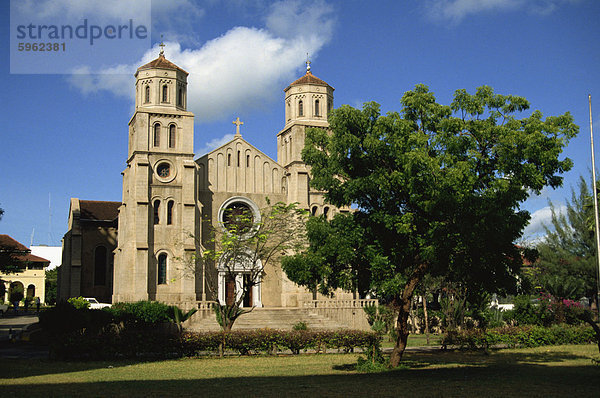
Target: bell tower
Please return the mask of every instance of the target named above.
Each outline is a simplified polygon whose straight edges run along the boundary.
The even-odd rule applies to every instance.
[[[185,270],[195,250],[196,220],[198,212],[195,184],[195,166],[193,148],[193,129],[194,115],[187,111],[187,72],[166,59],[162,42],[159,57],[138,68],[135,74],[135,111],[129,122],[127,167],[123,172],[123,196],[119,214],[118,244],[115,254],[113,302],[123,301],[154,300],[173,303],[196,301],[194,276]]]
[[[306,128],[320,128],[325,129],[329,128],[328,113],[333,107],[333,94],[334,88],[324,81],[313,75],[311,71],[310,60],[306,60],[306,74],[293,82],[284,90],[285,96],[285,126],[277,135],[277,159],[279,164],[285,167],[287,171],[288,197],[288,202],[298,202],[300,206],[308,209],[312,203],[319,202],[322,206],[322,194],[311,193],[309,185],[309,170],[302,160],[301,153],[304,146]]]

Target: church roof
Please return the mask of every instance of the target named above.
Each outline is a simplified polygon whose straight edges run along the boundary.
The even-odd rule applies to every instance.
[[[306,74],[290,84],[286,90],[286,91],[292,86],[308,84],[311,84],[327,86],[331,87],[330,85],[321,79],[315,76],[309,71],[307,71]]]
[[[105,221],[111,221],[116,219],[118,215],[118,210],[122,202],[100,201],[80,200],[80,218],[83,219]]]
[[[139,67],[137,71],[148,69],[152,69],[156,68],[161,69],[168,69],[181,71],[187,75],[189,73],[168,60],[164,56],[164,54],[160,54],[158,58],[146,64]]]

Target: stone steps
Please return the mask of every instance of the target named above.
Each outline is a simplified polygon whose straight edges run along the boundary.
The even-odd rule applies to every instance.
[[[308,329],[347,329],[347,326],[333,320],[314,313],[310,313],[307,309],[299,308],[254,308],[251,312],[241,315],[234,324],[233,330],[244,329],[258,329],[267,328],[272,329],[291,330],[295,324],[301,321],[306,322]],[[187,330],[196,331],[217,331],[221,329],[216,320],[214,314],[212,314],[202,319],[195,319],[193,316],[189,324],[185,325]]]

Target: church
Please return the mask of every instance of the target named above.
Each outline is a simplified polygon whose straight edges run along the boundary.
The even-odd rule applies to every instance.
[[[138,68],[135,74],[135,109],[128,126],[128,153],[123,178],[122,202],[114,202],[71,199],[67,232],[63,240],[63,258],[59,273],[59,300],[77,296],[95,297],[104,302],[128,302],[142,300],[155,300],[187,308],[215,301],[226,303],[243,282],[243,269],[232,285],[219,265],[191,275],[185,272],[183,264],[204,246],[209,238],[205,220],[216,227],[228,209],[243,207],[255,214],[271,202],[295,203],[315,216],[333,217],[337,212],[346,211],[325,203],[323,194],[310,187],[310,171],[301,158],[306,128],[328,128],[327,114],[333,107],[333,87],[312,74],[308,60],[306,73],[284,89],[283,105],[285,114],[285,123],[279,132],[273,132],[273,138],[277,140],[277,160],[272,159],[241,137],[239,118],[234,121],[236,132],[232,140],[195,160],[194,147],[194,116],[187,108],[187,72],[167,59],[161,49],[158,58]],[[323,297],[291,282],[276,263],[264,271],[263,277],[251,290],[250,299],[244,301],[244,305],[256,308],[300,308]],[[335,299],[356,301],[357,297],[351,293],[340,292]],[[207,278],[216,280],[217,289],[207,289]]]

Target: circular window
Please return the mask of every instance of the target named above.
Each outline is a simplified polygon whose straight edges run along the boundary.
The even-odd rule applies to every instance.
[[[219,211],[219,223],[222,229],[232,234],[241,235],[246,238],[251,236],[257,231],[260,221],[260,213],[256,204],[248,199],[243,197],[233,197],[224,202]]]
[[[176,173],[174,168],[170,161],[162,160],[155,163],[155,174],[158,180],[162,182],[168,182],[172,181],[175,177]]]
[[[160,178],[168,178],[170,175],[170,165],[167,163],[161,163],[157,168],[157,172]]]

